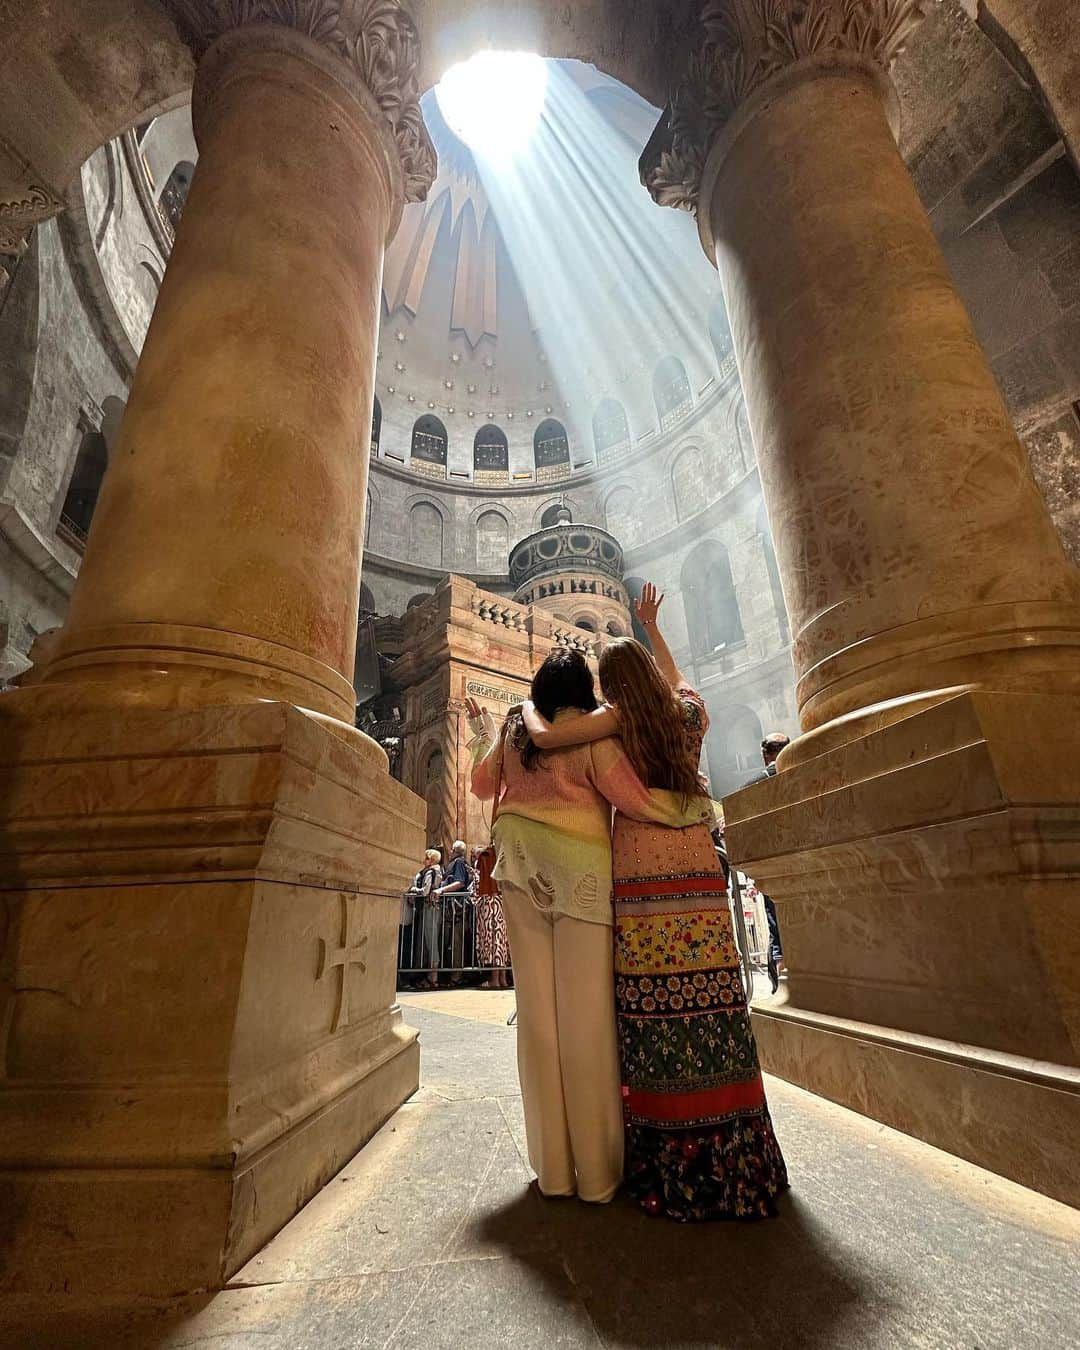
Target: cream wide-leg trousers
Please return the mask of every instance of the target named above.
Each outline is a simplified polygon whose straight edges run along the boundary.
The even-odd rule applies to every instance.
[[[505,884],[502,890],[518,1007],[517,1050],[529,1159],[544,1195],[578,1197],[599,1204],[611,1199],[622,1181],[624,1144],[620,1078],[615,1016],[612,927],[541,911],[524,891]]]

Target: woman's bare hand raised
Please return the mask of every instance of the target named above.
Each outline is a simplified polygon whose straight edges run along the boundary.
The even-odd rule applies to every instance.
[[[642,626],[647,628],[656,625],[658,612],[664,598],[664,594],[658,594],[658,590],[655,584],[651,582],[645,582],[641,597],[634,602],[635,611]]]

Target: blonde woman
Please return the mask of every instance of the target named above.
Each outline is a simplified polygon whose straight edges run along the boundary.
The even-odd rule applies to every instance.
[[[497,857],[492,873],[502,891],[518,1004],[518,1063],[529,1157],[542,1193],[604,1203],[613,1197],[623,1175],[623,1128],[613,992],[611,832],[611,804],[627,817],[679,825],[702,818],[701,803],[683,803],[677,794],[647,792],[617,742],[611,739],[543,756],[528,739],[518,710],[510,711],[500,735],[472,699],[467,707],[474,732],[473,792],[482,799],[498,798],[493,829]],[[556,649],[534,675],[531,695],[551,720],[596,707],[592,673],[579,653]]]
[[[627,1120],[626,1165],[628,1185],[649,1213],[686,1221],[728,1217],[751,1218],[775,1214],[775,1197],[787,1184],[786,1169],[767,1108],[733,937],[724,877],[707,824],[680,831],[663,830],[616,812],[613,834],[616,1010]],[[640,779],[650,787],[671,789],[690,801],[703,792],[697,768],[708,721],[702,700],[678,671],[656,621],[662,598],[649,583],[636,607],[656,659],[634,639],[616,639],[601,652],[598,672],[608,707],[554,723],[529,703],[522,714],[531,739],[541,748],[554,749],[617,733]]]

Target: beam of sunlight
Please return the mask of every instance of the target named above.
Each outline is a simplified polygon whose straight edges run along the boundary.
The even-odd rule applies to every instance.
[[[548,73],[546,61],[531,53],[482,51],[449,69],[435,88],[439,106],[449,126],[474,152],[496,163],[505,164],[526,146],[539,121],[544,104]]]
[[[490,142],[491,126],[519,122],[514,106],[520,91],[528,108],[536,90],[510,85],[503,102],[491,97],[492,85],[472,84],[466,103],[482,110],[486,131],[467,133],[478,169],[564,404],[571,405],[578,445],[591,447],[590,411],[606,396],[619,398],[621,385],[628,404],[644,407],[639,391],[660,359],[670,353],[685,362],[695,397],[717,370],[708,332],[708,314],[721,295],[718,277],[704,256],[691,217],[655,205],[639,182],[637,160],[659,112],[623,87],[594,80],[592,72],[576,64],[549,60],[541,113],[530,134],[508,152],[505,138]],[[506,61],[509,75],[519,57],[485,52],[489,73]],[[606,115],[595,91],[608,91],[618,99],[618,117]],[[652,428],[638,414],[631,432],[637,437]],[[456,94],[450,104],[462,125]],[[438,97],[445,116],[450,117],[440,89]]]

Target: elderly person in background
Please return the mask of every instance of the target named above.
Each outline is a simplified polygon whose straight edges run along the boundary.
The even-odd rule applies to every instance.
[[[419,944],[419,967],[427,970],[427,977],[416,984],[418,988],[432,990],[438,988],[438,971],[440,960],[440,931],[441,901],[438,894],[438,888],[442,882],[441,851],[431,848],[425,851],[424,865],[414,884],[414,951]]]
[[[472,921],[473,874],[467,860],[468,849],[465,841],[457,840],[452,844],[452,859],[436,892],[442,901],[443,926],[446,962],[452,970],[451,984],[461,984],[469,931]]]

